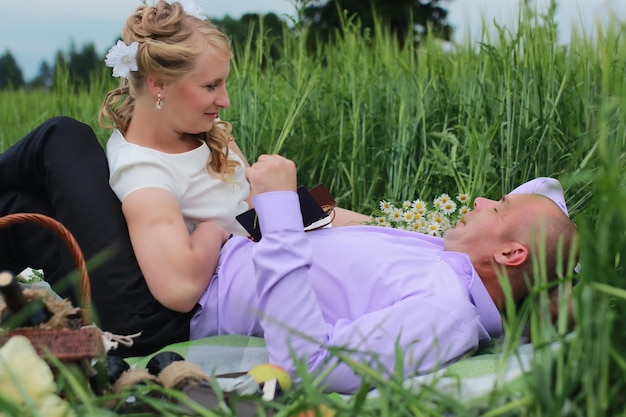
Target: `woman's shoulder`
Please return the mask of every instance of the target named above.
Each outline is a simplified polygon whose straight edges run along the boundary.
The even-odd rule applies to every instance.
[[[137,161],[152,161],[154,162],[159,161],[168,165],[186,167],[199,165],[203,167],[210,156],[210,151],[204,142],[199,142],[199,146],[189,151],[174,153],[170,153],[154,148],[133,143],[128,141],[119,130],[115,130],[111,135],[107,143],[106,149],[108,157],[130,162]]]
[[[125,139],[122,133],[118,130],[114,130],[110,136],[106,144],[106,151],[109,161],[118,159],[122,156],[133,155],[137,153],[140,148],[129,142]]]
[[[125,140],[124,136],[117,130],[112,133],[106,146],[106,150],[111,180],[120,177],[131,169],[133,177],[142,176],[141,172],[148,172],[153,176],[158,172],[170,173],[166,176],[171,176],[170,170],[167,162],[162,159],[157,152],[151,152],[151,149],[136,145]]]

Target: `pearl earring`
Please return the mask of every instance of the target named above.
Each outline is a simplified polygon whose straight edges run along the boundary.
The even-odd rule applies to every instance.
[[[157,98],[155,106],[156,109],[159,110],[161,109],[163,104],[162,100],[161,95],[159,92],[157,95]]]

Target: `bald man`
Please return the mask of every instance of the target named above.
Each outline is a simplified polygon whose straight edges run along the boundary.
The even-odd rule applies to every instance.
[[[296,188],[296,170],[293,162],[276,155],[264,155],[246,171],[263,237],[257,244],[243,237],[232,237],[222,246],[218,267],[200,300],[191,324],[191,338],[223,334],[241,334],[265,337],[270,359],[294,374],[297,359],[303,360],[311,372],[328,371],[324,381],[327,390],[348,393],[358,389],[362,380],[349,363],[365,363],[388,377],[397,370],[397,351],[402,351],[404,376],[430,371],[460,358],[503,333],[500,312],[504,307],[504,295],[498,279],[500,273],[506,272],[516,301],[529,294],[528,281],[533,279],[533,259],[544,251],[548,259],[557,259],[557,241],[570,245],[576,232],[566,212],[562,190],[557,180],[541,178],[528,183],[497,201],[479,198],[471,212],[442,238],[395,229],[372,226],[352,226],[304,232]],[[159,300],[165,304],[172,300]]]

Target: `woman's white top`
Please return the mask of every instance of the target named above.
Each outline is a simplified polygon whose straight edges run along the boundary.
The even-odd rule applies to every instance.
[[[229,152],[229,158],[241,163],[230,179],[224,180],[208,173],[207,164],[212,152],[202,140],[198,148],[184,153],[171,154],[127,142],[119,130],[115,130],[109,138],[106,148],[110,172],[110,185],[122,203],[131,192],[142,188],[155,187],[171,192],[178,201],[187,228],[191,233],[199,222],[211,221],[223,226],[228,232],[246,236],[247,233],[234,217],[250,208],[245,200],[249,195],[249,185],[245,177],[245,164],[234,152]]]

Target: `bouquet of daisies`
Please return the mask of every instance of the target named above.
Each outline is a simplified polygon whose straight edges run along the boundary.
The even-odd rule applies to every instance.
[[[378,210],[372,214],[372,224],[387,227],[397,228],[442,237],[446,230],[455,226],[457,222],[464,221],[464,215],[470,211],[469,204],[470,196],[466,194],[458,194],[455,199],[444,193],[429,203],[419,198],[412,201],[406,200],[400,204],[385,200],[380,201]]]

